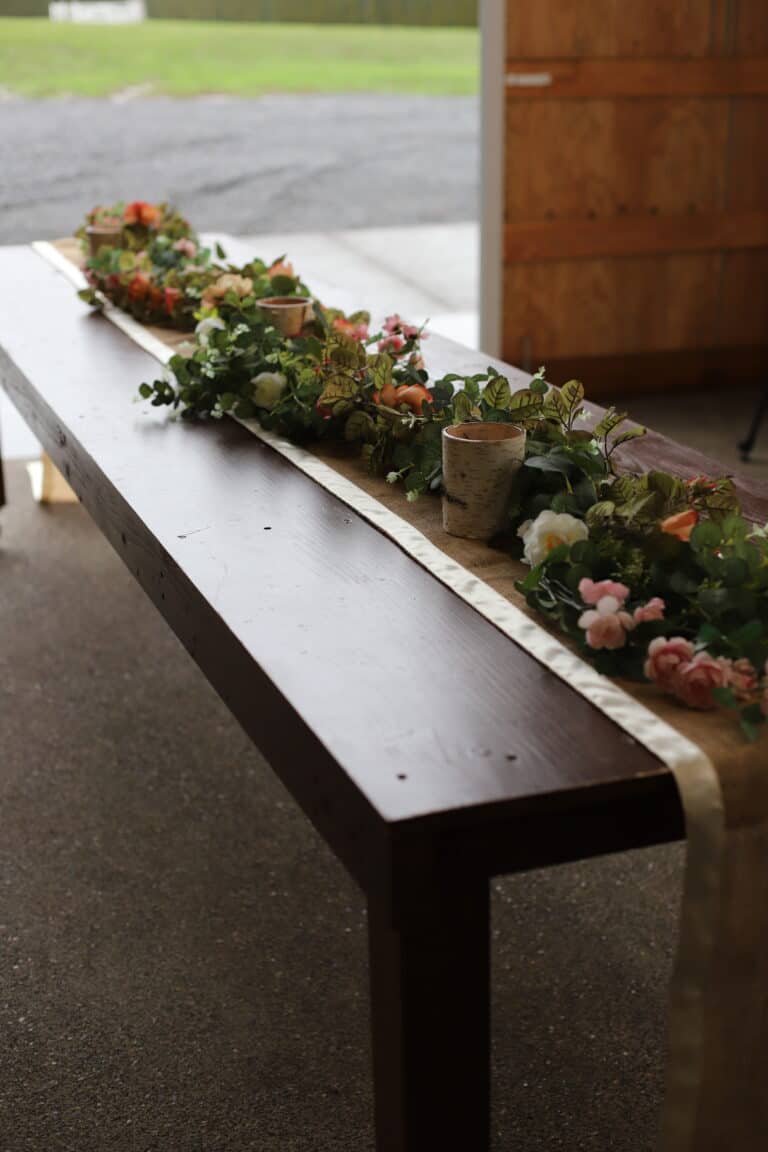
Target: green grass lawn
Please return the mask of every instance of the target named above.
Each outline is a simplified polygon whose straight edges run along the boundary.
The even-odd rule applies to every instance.
[[[318,25],[152,21],[125,27],[74,26],[29,19],[0,19],[0,87],[27,96],[44,97],[68,94],[98,97],[137,85],[151,85],[154,91],[182,97],[214,92],[250,97],[264,92],[355,91],[463,94],[478,90],[478,34],[474,28],[415,28],[349,25]]]

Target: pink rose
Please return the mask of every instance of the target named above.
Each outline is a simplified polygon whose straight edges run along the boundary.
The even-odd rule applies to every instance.
[[[583,602],[588,605],[596,605],[605,595],[614,597],[623,604],[631,592],[629,588],[621,583],[608,580],[596,582],[588,578],[584,578],[579,582],[578,590]]]
[[[578,621],[578,626],[586,630],[586,642],[592,649],[609,649],[613,650],[623,647],[626,643],[626,633],[634,627],[634,621],[628,613],[621,610],[621,601],[613,595],[603,595],[597,603],[596,607],[583,613]]]
[[[336,317],[333,321],[333,328],[343,334],[360,341],[368,340],[369,332],[368,324],[364,322],[356,323],[344,317]]]
[[[679,667],[693,659],[694,655],[694,646],[687,640],[680,637],[674,637],[670,639],[663,637],[657,637],[650,643],[644,668],[644,673],[647,678],[658,683],[660,687],[669,692],[673,691],[672,684]]]
[[[755,689],[757,685],[757,672],[749,660],[744,657],[730,663],[728,681],[729,685],[738,697],[748,697]]]
[[[190,258],[193,258],[197,253],[197,246],[190,238],[179,238],[173,245],[173,250],[180,252]]]
[[[637,607],[633,614],[634,620],[636,624],[661,620],[663,619],[666,605],[664,601],[658,597],[654,597],[644,605]]]
[[[401,351],[405,343],[404,338],[399,334],[395,333],[387,336],[380,341],[378,345],[379,352],[387,352],[396,355]]]
[[[674,694],[690,707],[701,710],[714,709],[717,705],[712,693],[715,688],[725,687],[728,683],[730,671],[730,661],[714,657],[705,651],[701,651],[691,661],[680,665],[674,677],[673,686]]]
[[[385,319],[383,326],[384,332],[391,334],[399,332],[402,326],[402,321],[399,314],[393,314]]]

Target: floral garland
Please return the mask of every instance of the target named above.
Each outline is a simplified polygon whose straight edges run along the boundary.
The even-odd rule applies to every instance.
[[[509,507],[509,531],[493,543],[530,565],[530,573],[516,585],[533,608],[570,637],[585,658],[606,674],[650,681],[691,708],[732,710],[748,740],[755,738],[768,713],[768,534],[741,516],[731,479],[699,477],[684,480],[658,470],[638,476],[618,469],[621,445],[645,432],[611,407],[593,429],[587,425],[582,384],[572,380],[559,389],[548,385],[542,368],[527,388],[513,393],[508,380],[493,369],[466,377],[451,373],[431,383],[420,352],[427,333],[394,315],[372,334],[368,313],[344,314],[316,303],[299,336],[286,339],[256,301],[264,294],[305,295],[308,291],[284,260],[269,267],[257,259],[241,268],[216,264],[182,217],[166,205],[133,204],[108,211],[122,220],[121,245],[87,259],[88,301],[98,306],[101,293],[142,320],[158,320],[195,331],[195,341],[172,359],[165,377],[141,386],[141,395],[157,406],[172,405],[185,419],[218,418],[227,413],[253,419],[297,442],[333,440],[356,446],[372,471],[404,486],[408,500],[442,490],[442,429],[467,420],[512,422],[527,429],[526,459],[516,479]]]
[[[230,299],[254,301],[265,296],[304,296],[309,294],[290,264],[281,259],[269,266],[257,259],[241,267],[220,263],[227,257],[219,244],[213,250],[203,247],[188,221],[170,205],[139,202],[94,208],[77,234],[86,259],[85,274],[90,286],[79,295],[91,305],[98,306],[101,294],[143,323],[161,325],[189,331],[195,328],[197,312],[218,310],[226,318]],[[93,254],[90,249],[89,230],[96,228],[105,235],[114,234]]]

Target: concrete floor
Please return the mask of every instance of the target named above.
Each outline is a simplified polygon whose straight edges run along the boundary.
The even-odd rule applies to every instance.
[[[372,1152],[364,901],[79,506],[35,506],[21,464],[9,467],[10,504],[0,515],[0,956],[0,1149],[15,1152]],[[665,992],[670,970],[681,875],[681,850],[674,846],[500,881],[493,886],[494,1041],[494,1151],[499,1152],[652,1152],[661,1093]]]

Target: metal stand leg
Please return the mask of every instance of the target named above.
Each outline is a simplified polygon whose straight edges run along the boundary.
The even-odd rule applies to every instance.
[[[490,946],[489,883],[486,877],[458,880],[441,891],[417,923],[393,926],[390,917],[376,906],[369,905],[369,927],[377,1152],[425,1152],[429,1150],[485,1152],[489,1149],[490,1109]]]
[[[757,406],[748,435],[738,446],[742,460],[747,461],[751,453],[757,438],[763,419],[768,408],[768,383],[766,383]]]

